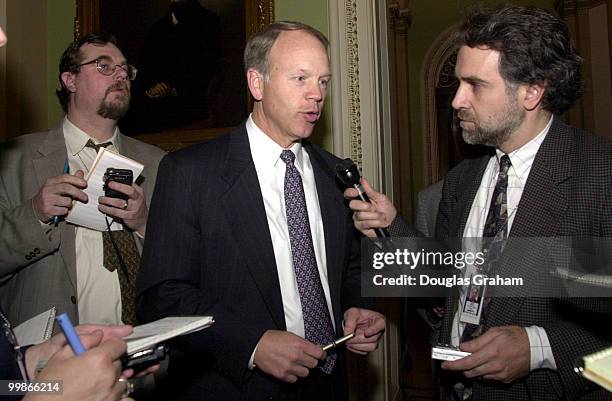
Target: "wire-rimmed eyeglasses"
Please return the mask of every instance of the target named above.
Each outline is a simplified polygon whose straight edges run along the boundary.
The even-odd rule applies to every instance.
[[[114,74],[117,67],[123,69],[126,73],[129,80],[133,81],[136,77],[137,73],[137,69],[133,66],[128,64],[114,64],[109,60],[105,58],[98,58],[78,65],[75,67],[80,67],[91,64],[96,64],[96,68],[98,72],[106,76],[110,76]]]

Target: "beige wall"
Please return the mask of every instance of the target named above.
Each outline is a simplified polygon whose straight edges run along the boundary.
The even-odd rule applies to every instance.
[[[48,57],[47,62],[47,126],[50,127],[55,126],[64,114],[55,94],[55,90],[59,87],[58,78],[58,66],[61,55],[69,43],[73,40],[74,34],[73,25],[76,11],[74,1],[62,0],[63,1],[51,0],[47,0],[47,53]]]
[[[62,114],[53,93],[56,87],[57,65],[62,50],[72,38],[72,33],[75,10],[74,2],[65,0],[61,1],[19,0],[21,1],[6,1],[0,6],[6,14],[5,26],[9,41],[6,47],[5,60],[1,67],[5,73],[4,80],[0,77],[2,88],[0,107],[4,111],[0,112],[0,139],[6,139],[24,133],[43,130],[56,124]],[[6,117],[2,119],[2,112]]]
[[[323,33],[328,36],[329,32],[328,25],[329,21],[328,14],[328,4],[327,0],[311,0],[307,1],[299,0],[275,0],[275,5],[274,16],[276,21],[286,20],[302,22],[311,25]],[[329,150],[332,150],[333,144],[331,101],[332,93],[328,92],[326,103],[322,119],[318,122],[311,140]]]

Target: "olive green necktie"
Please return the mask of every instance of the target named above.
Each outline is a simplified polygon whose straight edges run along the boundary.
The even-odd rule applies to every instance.
[[[122,320],[124,324],[129,324],[133,325],[137,324],[135,307],[136,285],[135,285],[140,263],[140,256],[132,232],[124,229],[119,231],[103,232],[103,245],[104,265],[109,271],[113,271],[117,270],[120,286],[122,306]],[[122,267],[121,259],[124,262]],[[113,244],[113,240],[116,247]]]
[[[136,325],[136,319],[135,302],[136,290],[135,285],[140,263],[140,257],[133,234],[129,231],[125,229],[111,232],[107,231],[103,232],[103,263],[105,268],[112,272],[116,270],[119,278],[122,307],[122,320],[124,324]],[[85,146],[95,149],[97,153],[100,148],[110,146],[112,142],[107,142],[100,144],[96,144],[90,139]]]

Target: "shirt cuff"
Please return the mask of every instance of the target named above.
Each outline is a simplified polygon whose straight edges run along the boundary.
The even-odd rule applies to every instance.
[[[256,368],[254,361],[255,354],[257,350],[258,344],[257,344],[253,352],[252,353],[248,363],[248,369],[250,370],[254,370],[254,368]]]
[[[546,369],[557,370],[556,364],[548,336],[544,328],[537,326],[532,326],[528,327],[525,327],[528,337],[530,346],[530,371],[538,369]]]

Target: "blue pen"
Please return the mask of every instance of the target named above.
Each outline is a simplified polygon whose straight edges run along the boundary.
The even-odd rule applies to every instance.
[[[69,162],[67,158],[66,157],[64,164],[63,170],[63,174],[68,174],[69,172]],[[53,218],[53,222],[55,226],[57,226],[60,220],[60,216],[54,216]]]
[[[56,319],[60,326],[65,336],[73,351],[77,356],[82,354],[86,351],[78,335],[75,330],[73,325],[69,317],[66,313],[64,313],[56,317]]]

